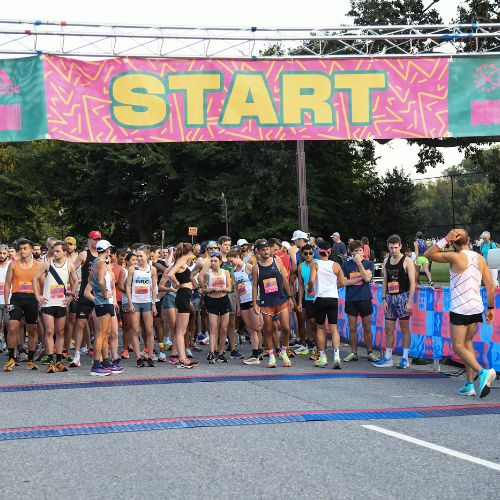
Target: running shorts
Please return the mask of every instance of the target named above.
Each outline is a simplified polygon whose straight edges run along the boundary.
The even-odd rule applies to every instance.
[[[315,317],[315,301],[311,300],[303,300],[302,303],[303,310],[305,310],[308,318],[310,319],[314,319]]]
[[[32,294],[13,293],[10,302],[14,307],[9,313],[11,320],[20,321],[24,317],[26,324],[30,325],[37,324],[38,320],[38,312],[39,314],[38,302]]]
[[[84,297],[80,297],[80,298],[77,303],[77,309],[76,313],[78,319],[88,319],[88,318],[94,307],[94,303],[90,301]]]
[[[52,316],[56,319],[64,317],[66,317],[67,312],[67,308],[65,307],[52,306],[48,307],[42,307],[41,311],[42,313],[47,315]]]
[[[115,317],[115,309],[113,304],[105,304],[101,305],[96,305],[94,306],[95,312],[97,317],[101,317],[108,314],[113,317],[114,315]]]
[[[251,301],[247,301],[249,302],[241,303],[240,304],[240,310],[251,310],[253,305]]]
[[[459,325],[466,326],[476,323],[482,323],[483,319],[482,314],[478,313],[479,314],[467,315],[460,314],[458,313],[450,312],[450,323],[459,326]]]
[[[134,301],[133,305],[136,313],[151,312],[152,310],[152,302],[142,303],[135,303]]]
[[[338,298],[321,297],[317,297],[314,302],[316,323],[320,325],[324,325],[327,317],[330,325],[337,324],[338,312]]]
[[[175,309],[176,305],[175,301],[176,295],[172,295],[172,294],[167,293],[163,296],[162,301],[162,308],[165,309]]]
[[[283,302],[283,303],[276,306],[261,306],[261,313],[267,316],[276,316],[280,314],[282,312],[288,309],[288,301]]]
[[[193,289],[180,287],[177,291],[175,299],[175,306],[177,309],[178,313],[191,313],[190,304],[192,292]]]
[[[385,315],[386,319],[390,321],[394,321],[397,319],[401,319],[405,320],[410,318],[411,314],[406,311],[405,307],[408,301],[409,296],[409,292],[405,292],[398,294],[386,294],[387,308],[387,312]]]
[[[345,311],[347,315],[357,317],[359,316],[364,317],[369,316],[373,314],[373,307],[371,298],[366,300],[354,301],[345,301]]]
[[[69,313],[75,314],[77,313],[77,309],[78,305],[77,301],[74,300],[70,303],[69,308]]]
[[[417,266],[421,266],[429,263],[429,260],[424,256],[418,256],[416,260],[416,264]]]
[[[219,298],[213,298],[205,295],[205,303],[207,311],[210,314],[221,316],[231,312],[231,306],[229,297],[226,295]]]

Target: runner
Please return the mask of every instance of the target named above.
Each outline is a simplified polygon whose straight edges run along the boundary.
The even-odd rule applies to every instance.
[[[401,238],[397,235],[391,235],[387,241],[389,255],[384,261],[383,268],[382,299],[384,303],[386,346],[385,354],[379,361],[371,363],[378,367],[393,367],[392,351],[394,344],[394,334],[395,326],[398,319],[403,336],[403,356],[396,367],[403,369],[409,368],[409,351],[411,340],[409,321],[412,313],[415,288],[415,267],[413,261],[401,252],[402,248]]]
[[[49,362],[47,372],[51,373],[68,371],[67,367],[63,364],[64,334],[68,305],[72,300],[77,291],[79,282],[74,266],[69,261],[65,254],[65,242],[57,241],[52,244],[51,250],[52,258],[42,263],[32,280],[32,284],[36,299],[41,307],[41,313],[45,331],[45,347]],[[54,343],[54,336],[55,334],[56,359],[55,364],[53,359]],[[40,293],[40,281],[43,276],[43,294]]]
[[[252,259],[254,257],[253,253],[249,250],[249,244],[247,240],[245,239],[240,239],[237,241],[237,245],[240,251],[241,258],[245,264],[249,263]]]
[[[340,337],[337,326],[338,308],[338,288],[345,287],[345,279],[341,266],[336,262],[332,262],[329,258],[331,254],[331,248],[328,242],[322,241],[318,243],[319,260],[312,262],[307,285],[308,295],[314,297],[314,307],[313,311],[315,315],[317,331],[317,342],[319,353],[319,357],[315,362],[315,366],[320,367],[327,367],[328,361],[326,354],[327,340],[325,329],[325,322],[327,318],[332,334],[332,341],[334,352],[334,356],[333,369],[341,369],[340,354]]]
[[[414,243],[414,249],[416,257],[415,263],[416,267],[416,281],[418,285],[420,282],[420,268],[422,268],[429,282],[429,286],[433,286],[433,283],[429,268],[429,261],[424,255],[427,250],[426,240],[423,239],[423,233],[419,231],[416,234],[416,239]]]
[[[490,393],[490,385],[496,378],[496,372],[493,368],[488,370],[482,367],[476,360],[476,355],[473,345],[473,338],[477,329],[478,323],[482,323],[484,307],[480,289],[482,279],[486,288],[487,300],[487,310],[485,316],[488,324],[492,323],[494,315],[494,288],[490,272],[484,258],[469,249],[469,235],[464,229],[452,229],[446,236],[425,252],[425,256],[431,261],[450,264],[450,326],[453,350],[462,360],[466,367],[466,383],[459,389],[458,393],[467,396],[475,396],[476,392],[473,381],[476,373],[479,379],[478,393],[481,399]],[[457,252],[440,252],[444,247],[451,242]]]
[[[222,260],[222,256],[220,252],[214,252],[210,258],[210,268],[200,273],[199,280],[202,284],[201,289],[205,296],[205,303],[208,314],[210,333],[210,351],[207,357],[207,361],[211,364],[218,362],[226,363],[227,360],[224,355],[227,331],[231,307],[230,300],[227,294],[233,289],[231,276],[229,271],[221,268]]]
[[[263,352],[260,348],[262,344],[262,315],[256,315],[252,307],[252,264],[248,263],[246,265],[242,259],[243,253],[241,248],[231,250],[228,255],[228,259],[233,266],[235,283],[237,292],[236,296],[237,300],[237,314],[240,315],[250,335],[250,341],[252,349],[252,355],[247,359],[242,360],[244,364],[260,364],[260,358]]]
[[[6,307],[10,317],[7,340],[9,351],[9,359],[3,370],[7,372],[11,372],[16,364],[14,358],[16,344],[20,335],[21,320],[24,319],[28,334],[28,358],[26,367],[29,371],[38,369],[33,360],[36,347],[37,337],[38,305],[32,285],[33,279],[38,270],[40,263],[32,259],[32,243],[25,239],[19,239],[17,243],[19,250],[19,260],[10,263],[5,277],[4,296],[4,303],[10,305]]]
[[[357,351],[358,343],[358,318],[360,315],[364,336],[365,344],[368,354],[368,360],[372,362],[376,362],[380,360],[373,352],[373,338],[371,326],[371,321],[373,312],[372,295],[370,284],[374,271],[374,263],[366,258],[365,255],[370,253],[365,251],[362,241],[354,240],[349,245],[353,258],[343,263],[342,268],[344,274],[346,278],[346,287],[345,310],[348,317],[350,335],[349,336],[349,341],[351,348],[351,352],[344,358],[344,362],[358,361],[358,355]]]
[[[147,362],[148,367],[155,367],[152,357],[154,346],[154,341],[153,318],[157,314],[156,307],[157,283],[157,270],[148,263],[149,255],[149,250],[144,246],[136,250],[137,260],[137,264],[133,267],[129,267],[126,285],[126,292],[130,309],[132,328],[132,344],[135,352],[137,363],[137,367],[142,368]],[[145,361],[141,356],[140,345],[140,329],[141,319],[142,319],[145,331],[145,337],[148,357]]]
[[[80,290],[78,296],[78,300],[76,312],[77,320],[76,319],[75,352],[74,358],[70,365],[72,367],[80,367],[80,350],[82,343],[83,334],[86,327],[89,316],[94,306],[93,302],[89,300],[83,295],[89,281],[89,276],[92,265],[94,261],[98,256],[96,245],[102,238],[101,234],[98,230],[94,230],[89,233],[88,245],[88,249],[81,252],[76,260],[74,265],[77,270],[81,267]],[[90,345],[87,347],[90,349]]]
[[[74,358],[69,354],[72,347],[73,336],[76,324],[77,301],[75,296],[69,304],[65,327],[65,351],[68,353],[66,357],[67,361],[71,362]],[[70,264],[74,265],[78,257],[77,248],[77,243],[75,237],[69,236],[64,239],[65,245],[65,254]],[[81,283],[77,273],[78,285]]]
[[[168,277],[169,272],[173,267],[172,263],[163,274],[158,286],[158,290],[165,293],[162,299],[162,304],[161,315],[166,327],[167,335],[166,342],[164,339],[165,349],[172,348],[172,354],[169,359],[170,363],[177,364],[178,360],[178,354],[175,345],[175,337],[177,313],[175,302],[177,290],[174,287]]]
[[[2,244],[0,246],[0,322],[1,326],[0,331],[0,353],[7,349],[7,345],[5,341],[8,322],[8,314],[5,307],[6,301],[4,295],[5,283],[8,268],[10,263],[9,254],[9,249],[8,245]],[[10,297],[7,301],[9,304]]]
[[[271,251],[268,241],[261,239],[256,241],[255,247],[261,260],[252,266],[252,300],[254,313],[259,316],[262,311],[264,321],[263,330],[269,355],[268,368],[276,368],[276,360],[274,352],[274,344],[281,345],[280,357],[283,362],[283,366],[288,367],[292,365],[288,356],[287,351],[290,333],[290,322],[289,309],[295,306],[291,293],[286,270],[282,263],[271,256]],[[281,343],[279,338],[273,339],[273,318],[276,314],[281,324],[282,336]]]
[[[118,282],[118,287],[122,294],[122,302],[121,306],[122,318],[122,324],[123,334],[122,339],[123,349],[120,358],[123,359],[129,359],[129,347],[131,346],[132,338],[132,331],[129,300],[126,289],[126,283],[128,275],[128,270],[131,266],[134,270],[137,260],[137,256],[133,253],[128,253],[125,258],[124,266],[120,271]]]
[[[33,243],[32,254],[33,259],[36,261],[40,261],[42,260],[42,256],[41,254],[42,252],[40,243]]]
[[[176,249],[174,256],[175,262],[172,268],[168,271],[167,275],[173,285],[177,290],[175,301],[177,312],[175,336],[175,343],[178,353],[178,361],[177,366],[180,368],[192,368],[198,365],[186,357],[185,336],[189,322],[192,290],[191,273],[189,267],[194,258],[192,251],[192,245],[188,243],[179,243]]]
[[[92,261],[90,273],[88,277],[92,291],[95,313],[98,319],[98,328],[95,334],[93,356],[93,363],[90,374],[93,376],[107,376],[111,375],[113,366],[108,357],[108,352],[103,352],[103,347],[108,345],[111,326],[111,319],[115,314],[115,308],[113,302],[112,279],[108,271],[106,262],[109,258],[112,246],[107,240],[100,239],[96,244],[97,258]]]

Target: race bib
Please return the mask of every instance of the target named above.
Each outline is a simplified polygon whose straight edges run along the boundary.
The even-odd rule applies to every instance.
[[[64,287],[63,285],[55,284],[54,284],[50,286],[49,293],[50,299],[63,299],[65,298]]]
[[[6,283],[2,282],[0,284],[0,293],[3,298],[4,293],[5,285],[5,284]]]
[[[20,281],[19,284],[18,291],[24,293],[33,293],[33,291],[32,282],[28,282]]]
[[[273,277],[273,278],[264,279],[263,281],[264,289],[265,293],[274,293],[278,292],[278,288],[277,279]]]
[[[246,295],[247,291],[246,283],[238,283],[238,292],[240,296]]]
[[[213,277],[211,281],[211,288],[224,288],[225,286],[225,278],[223,277]]]
[[[359,272],[351,272],[350,275],[350,279],[356,279],[361,277],[361,273]],[[355,286],[359,286],[363,285],[363,280],[360,280],[353,285]]]
[[[393,281],[388,283],[388,293],[393,294],[399,294],[399,282],[397,281]]]
[[[150,289],[149,285],[135,285],[134,292],[135,295],[146,295],[148,294]]]

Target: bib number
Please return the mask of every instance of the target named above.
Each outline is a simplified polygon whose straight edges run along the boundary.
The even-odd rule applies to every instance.
[[[50,299],[64,299],[65,297],[64,290],[64,286],[56,284],[57,285],[51,285],[50,288],[49,293]]]
[[[246,283],[238,283],[238,292],[240,296],[246,295],[247,291]]]
[[[136,285],[134,291],[135,295],[147,295],[149,292],[149,286],[147,285]]]
[[[24,293],[33,293],[33,291],[32,282],[27,282],[21,281],[20,283],[19,281],[19,286],[18,291]]]
[[[388,293],[393,294],[399,294],[399,282],[397,281],[393,281],[388,283]]]
[[[266,294],[270,293],[274,293],[278,292],[278,288],[277,279],[273,277],[274,278],[263,279],[264,290]]]
[[[350,275],[350,279],[354,279],[361,278],[361,273],[359,272],[351,272]],[[363,280],[357,281],[359,282],[354,283],[355,286],[360,286],[363,284]]]
[[[211,288],[224,288],[225,284],[225,280],[224,277],[216,277],[211,279]]]

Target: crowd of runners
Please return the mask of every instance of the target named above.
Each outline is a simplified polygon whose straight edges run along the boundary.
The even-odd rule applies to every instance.
[[[307,354],[315,367],[341,369],[343,364],[358,361],[358,320],[362,325],[368,361],[378,368],[394,367],[405,369],[409,367],[410,323],[418,274],[414,261],[404,250],[400,237],[394,234],[387,239],[387,252],[382,265],[382,291],[385,315],[386,348],[381,359],[374,353],[371,321],[373,310],[371,284],[374,274],[373,255],[367,240],[350,240],[346,246],[337,232],[331,235],[333,244],[320,238],[316,240],[303,231],[295,230],[290,243],[275,238],[233,242],[229,236],[198,244],[183,243],[165,248],[138,243],[126,248],[115,248],[96,230],[92,230],[84,251],[78,252],[75,238],[49,238],[46,243],[47,253],[42,255],[41,246],[24,239],[18,239],[14,247],[0,244],[0,305],[4,355],[8,357],[3,371],[12,372],[23,362],[28,370],[37,370],[42,363],[50,374],[81,367],[82,355],[92,355],[91,376],[107,376],[124,372],[123,361],[134,357],[137,368],[154,367],[159,363],[169,363],[179,368],[192,369],[198,365],[195,356],[210,364],[239,360],[245,364],[292,367],[292,357]],[[484,258],[469,249],[470,240],[465,230],[454,229],[444,238],[424,246],[416,239],[417,264],[426,265],[429,261],[450,263],[451,304],[450,323],[454,351],[466,365],[466,381],[459,394],[486,396],[496,375],[493,369],[485,369],[476,360],[472,340],[479,322],[492,322],[494,309],[494,286]],[[337,326],[339,288],[345,289],[345,308],[350,330],[350,350],[341,360],[339,332]],[[393,358],[394,336],[397,321],[403,334],[403,354],[397,362]],[[251,354],[246,359],[238,350],[239,344],[246,339],[251,343]],[[487,289],[487,308],[485,312],[480,292],[481,281]],[[446,246],[452,246],[456,252],[442,252]],[[326,351],[329,336],[332,348]],[[473,381],[478,376],[478,391]]]

